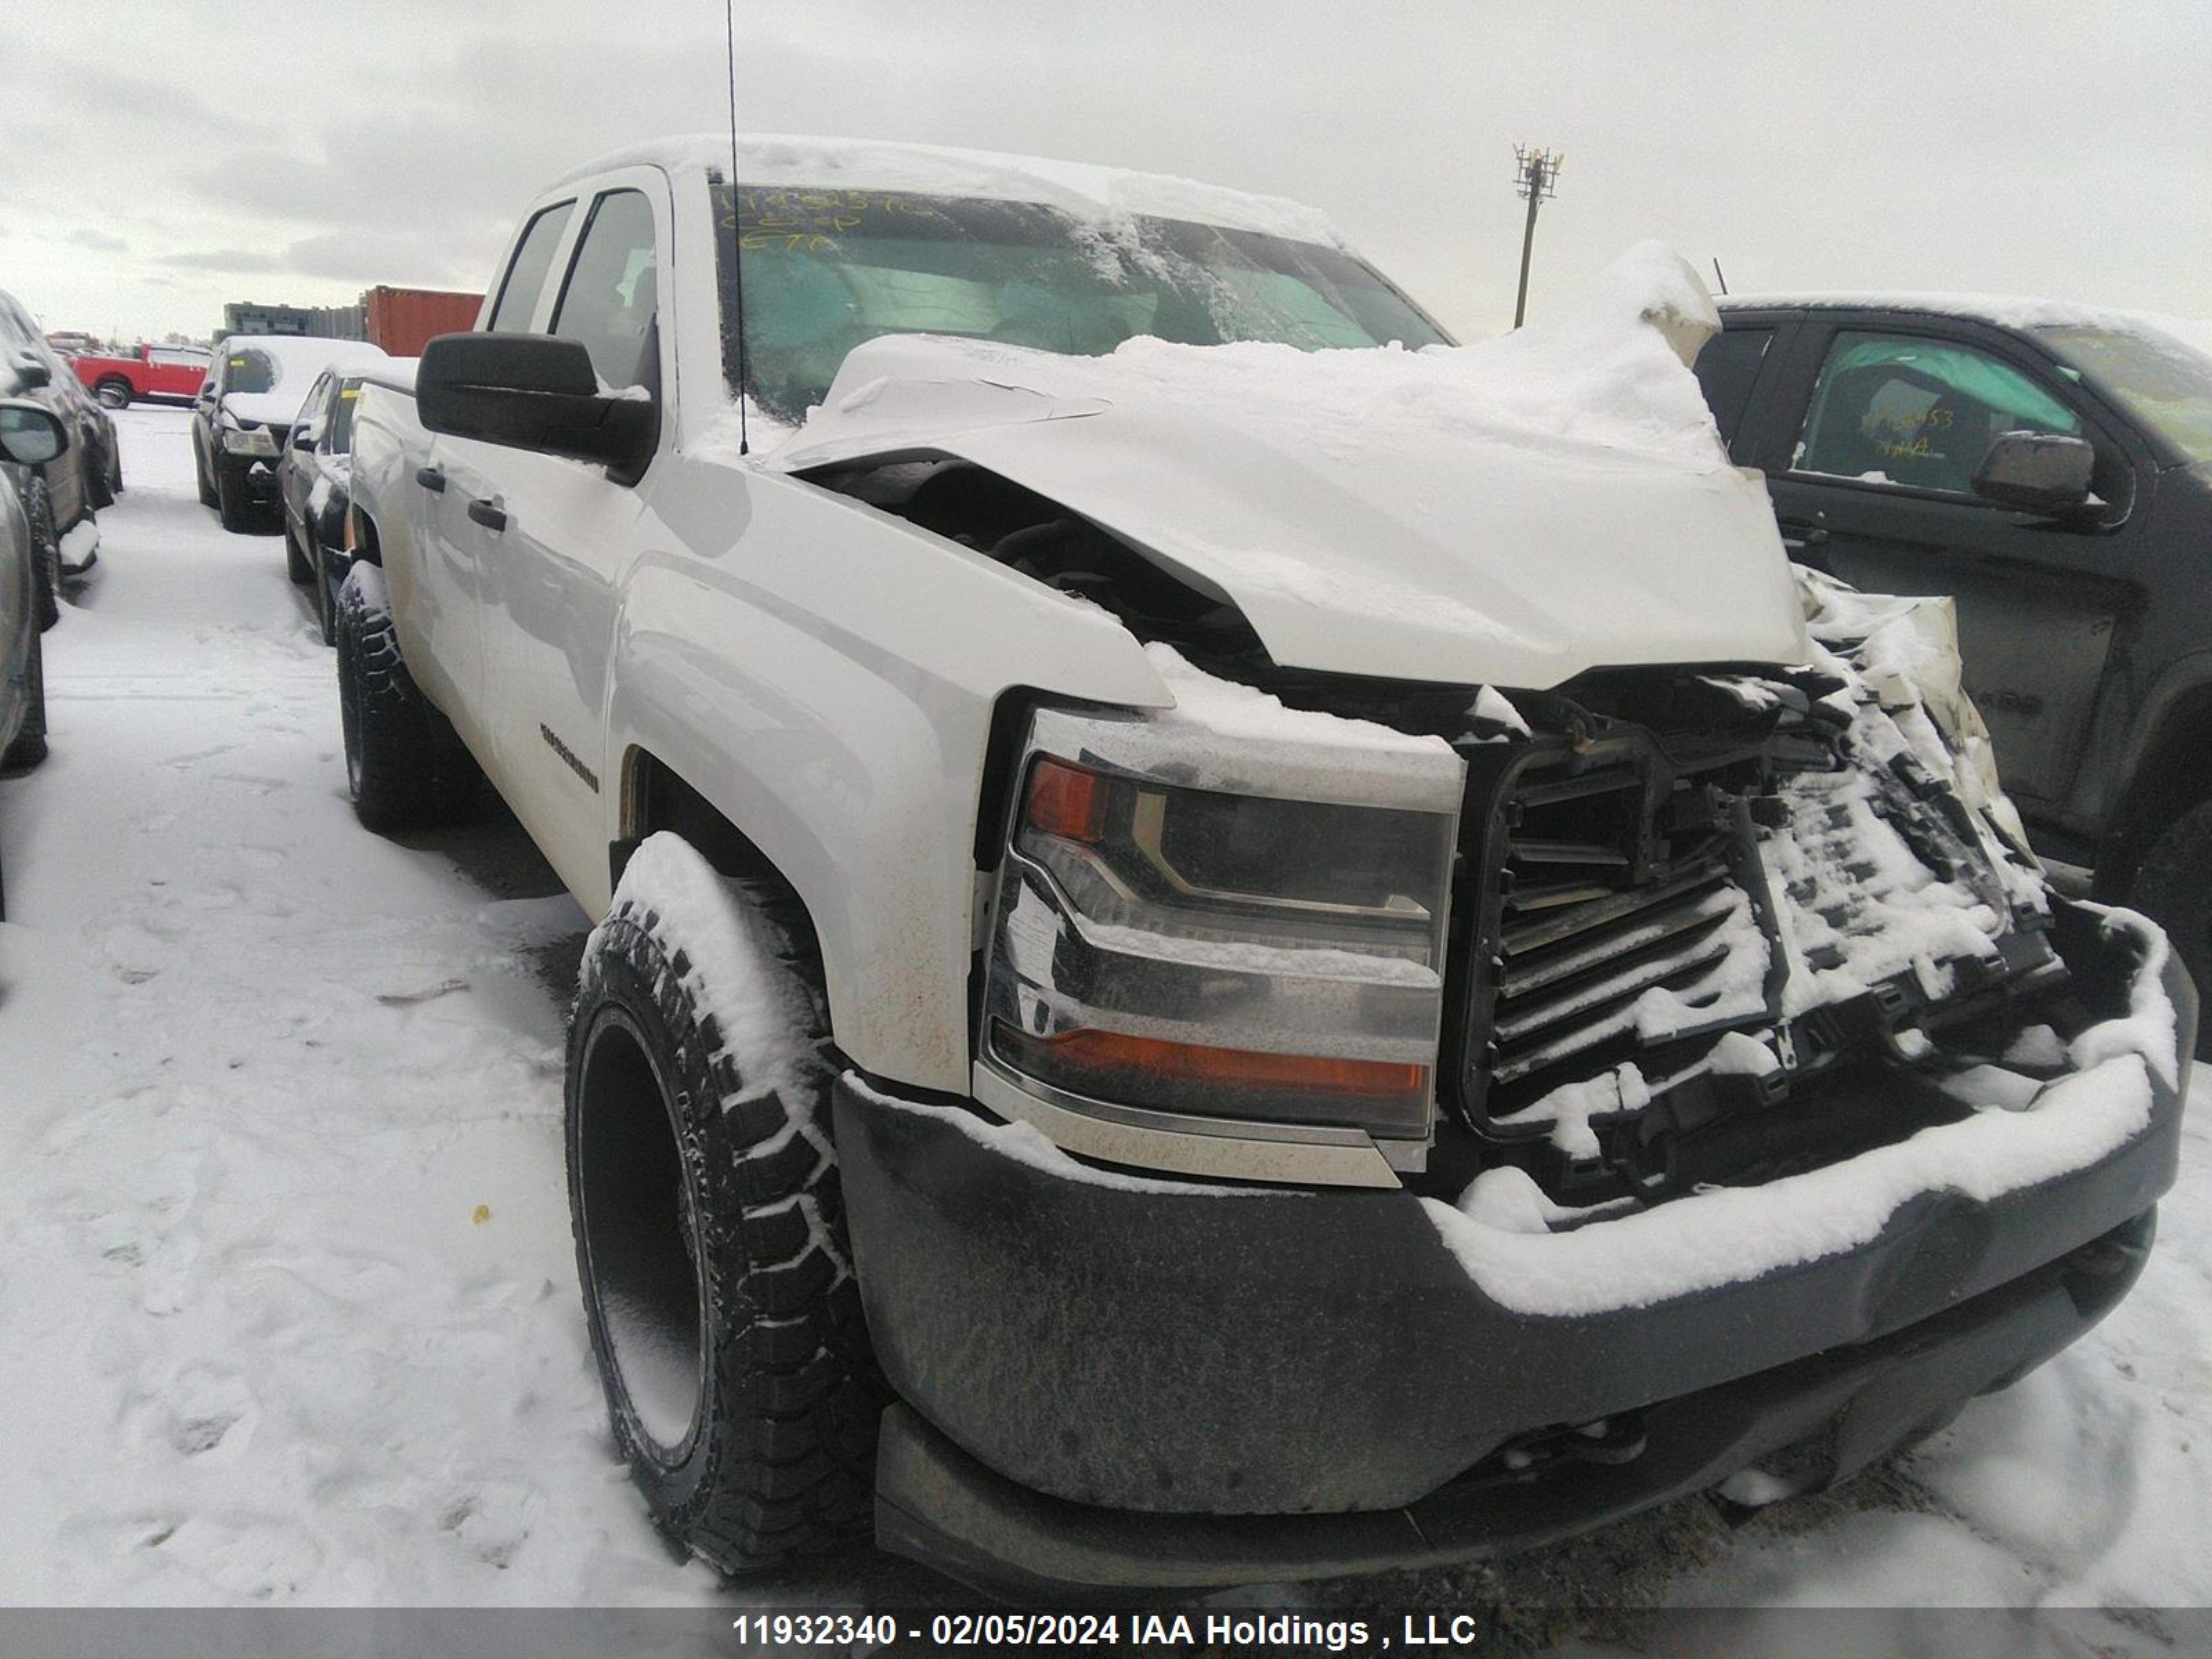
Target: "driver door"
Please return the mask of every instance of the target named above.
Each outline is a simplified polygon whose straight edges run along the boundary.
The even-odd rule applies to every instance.
[[[1788,456],[1770,465],[1770,489],[1791,556],[1869,592],[1950,596],[1957,602],[1966,683],[1990,728],[2005,785],[2031,817],[2051,814],[2063,801],[2080,765],[2106,665],[2133,611],[2130,574],[2138,557],[2129,516],[2136,476],[2129,453],[2080,389],[1998,331],[1928,319],[1873,315],[1808,323],[1802,350],[1817,363]],[[1971,481],[1996,437],[2019,429],[2081,436],[2097,447],[2096,511],[2060,520],[2023,514],[1981,501]]]

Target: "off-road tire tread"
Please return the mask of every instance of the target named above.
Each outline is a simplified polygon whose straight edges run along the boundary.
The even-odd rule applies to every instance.
[[[569,1075],[577,1076],[592,1007],[608,993],[649,998],[659,1027],[673,1037],[674,1054],[658,1056],[670,1085],[694,1101],[683,1138],[684,1161],[715,1196],[702,1218],[716,1316],[708,1415],[712,1467],[682,1507],[665,1508],[648,1473],[638,1477],[664,1532],[726,1575],[750,1573],[800,1554],[865,1535],[872,1520],[872,1466],[878,1419],[888,1396],[868,1344],[837,1194],[837,1172],[823,1102],[803,1102],[799,1118],[778,1093],[747,1086],[711,1012],[700,1009],[687,984],[691,965],[680,943],[682,927],[620,897],[587,951],[570,1038]],[[612,1398],[611,1361],[595,1319],[592,1340]]]

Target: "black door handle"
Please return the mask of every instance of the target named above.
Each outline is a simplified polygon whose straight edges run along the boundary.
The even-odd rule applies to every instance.
[[[1780,523],[1779,529],[1786,545],[1808,550],[1823,546],[1830,538],[1830,533],[1825,527],[1809,522],[1784,520]]]
[[[446,475],[440,467],[427,465],[418,469],[415,476],[418,484],[432,491],[443,492],[447,487]]]
[[[504,531],[507,524],[507,516],[503,510],[489,502],[483,500],[471,500],[467,508],[467,515],[472,520],[496,532]]]

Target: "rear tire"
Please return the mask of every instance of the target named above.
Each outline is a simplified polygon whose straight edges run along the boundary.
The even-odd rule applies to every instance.
[[[364,827],[380,832],[431,827],[459,821],[469,815],[477,802],[482,774],[444,715],[422,696],[401,657],[380,568],[357,562],[338,597],[336,639],[342,723],[349,791],[356,815]]]
[[[2207,802],[2175,818],[2152,844],[2129,886],[2126,902],[2164,927],[2178,956],[2199,988],[2212,997],[2212,802]],[[2197,1058],[2212,1060],[2212,1021],[2199,1025]]]
[[[314,569],[287,522],[283,532],[285,550],[287,571],[289,580],[295,586],[305,586],[313,576]]]
[[[43,683],[43,639],[35,634],[32,636],[29,664],[26,686],[27,705],[24,721],[16,736],[0,757],[0,771],[13,771],[31,768],[45,759],[49,752],[47,719]]]
[[[650,896],[635,895],[628,879],[586,950],[568,1045],[566,1128],[571,1206],[586,1316],[617,1439],[658,1527],[677,1544],[733,1575],[866,1533],[872,1514],[873,1442],[886,1396],[869,1349],[845,1235],[834,1152],[828,1139],[822,1003],[790,933],[771,923],[762,895],[723,881],[689,845],[665,833],[651,838],[633,859],[656,863]],[[744,1010],[742,1021],[718,1024],[716,1002]]]
[[[30,531],[30,550],[33,568],[37,613],[40,631],[53,627],[60,617],[61,554],[48,486],[42,478],[33,477],[24,494],[24,505]]]
[[[111,410],[127,409],[132,401],[132,390],[129,381],[119,377],[111,377],[100,380],[95,389],[95,395],[101,404]]]

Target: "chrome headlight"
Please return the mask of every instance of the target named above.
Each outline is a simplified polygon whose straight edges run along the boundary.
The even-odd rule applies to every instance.
[[[1399,738],[1382,755],[1295,736],[1220,743],[1178,723],[1046,711],[1036,715],[1022,763],[1019,801],[999,878],[985,996],[984,1063],[1071,1108],[1129,1108],[1187,1133],[1235,1133],[1242,1125],[1310,1126],[1404,1142],[1425,1142],[1432,1115],[1447,911],[1463,768],[1447,745]]]

